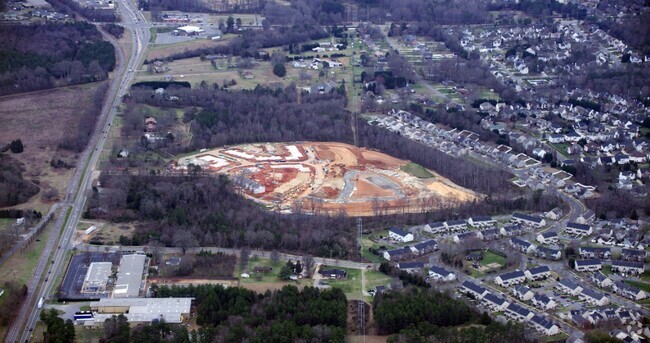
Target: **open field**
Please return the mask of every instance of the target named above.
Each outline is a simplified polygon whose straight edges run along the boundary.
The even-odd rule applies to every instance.
[[[93,94],[102,83],[89,84],[58,88],[54,89],[0,97],[0,119],[3,129],[3,143],[20,138],[24,145],[24,153],[10,155],[25,165],[24,178],[38,184],[41,191],[28,202],[15,207],[20,208],[33,208],[44,213],[48,210],[50,203],[42,199],[43,193],[51,188],[57,190],[60,197],[64,196],[66,186],[73,173],[74,169],[54,169],[49,163],[56,154],[75,161],[77,155],[57,148],[69,135],[75,135],[81,115],[92,102]]]
[[[453,201],[470,201],[478,197],[475,193],[454,184],[431,171],[423,169],[435,177],[423,179],[411,175],[400,169],[409,162],[375,151],[339,143],[314,142],[295,144],[280,143],[264,144],[249,144],[208,150],[178,159],[176,170],[186,171],[190,165],[199,165],[203,170],[229,175],[247,196],[275,210],[286,212],[293,212],[296,206],[309,213],[337,213],[342,210],[349,214],[362,215],[372,215],[380,211],[405,211],[418,212]]]
[[[483,255],[483,260],[479,261],[481,265],[489,267],[492,263],[497,264],[500,266],[504,266],[505,264],[505,259],[504,257],[494,253],[490,251],[486,251]]]
[[[223,38],[223,39],[215,41],[208,39],[194,39],[182,42],[167,44],[150,44],[149,49],[146,56],[146,60],[163,59],[173,54],[184,52],[186,50],[191,50],[214,47],[228,44],[231,38]],[[156,37],[152,34],[152,40],[155,42]]]

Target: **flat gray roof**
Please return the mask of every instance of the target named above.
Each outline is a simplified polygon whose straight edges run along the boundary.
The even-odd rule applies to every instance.
[[[146,255],[135,255],[126,255],[122,256],[113,293],[113,297],[138,297],[145,263]]]
[[[105,287],[108,280],[108,278],[111,274],[112,262],[94,262],[91,263],[87,272],[84,279],[84,283],[83,287],[94,286],[100,286]]]
[[[156,319],[164,318],[167,323],[181,323],[183,314],[189,314],[193,298],[104,298],[99,301],[90,303],[90,307],[94,310],[100,307],[129,307],[128,313],[124,313],[129,322],[149,322]],[[103,323],[107,319],[118,313],[103,313],[99,314],[95,314],[94,321]]]

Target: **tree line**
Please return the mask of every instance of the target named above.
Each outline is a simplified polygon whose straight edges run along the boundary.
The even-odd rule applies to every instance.
[[[114,47],[108,42],[103,40],[99,31],[94,25],[84,22],[58,23],[47,22],[22,25],[6,25],[0,26],[0,40],[4,43],[0,49],[0,95],[51,88],[59,86],[104,80],[108,77],[108,72],[114,69],[116,61]]]
[[[68,15],[74,17],[76,13],[89,20],[95,22],[117,22],[121,20],[114,9],[97,9],[90,6],[84,6],[74,0],[50,0],[49,3],[60,12]]]
[[[91,105],[82,113],[76,133],[66,136],[58,147],[76,152],[82,152],[90,140],[97,124],[97,119],[100,114],[109,87],[108,83],[105,82],[96,88],[91,101]]]
[[[194,297],[197,319],[197,324],[202,327],[197,331],[193,331],[189,336],[196,338],[190,342],[239,342],[243,341],[254,342],[293,342],[297,341],[320,342],[344,342],[347,314],[347,301],[343,292],[337,288],[322,290],[312,287],[306,287],[301,290],[291,285],[276,291],[259,294],[247,289],[235,287],[224,288],[220,285],[191,285],[187,287],[163,286],[156,287],[155,297]]]
[[[21,171],[22,163],[4,154],[0,154],[0,207],[5,207],[12,206],[26,202],[33,196],[39,192],[39,187],[31,181],[24,179]]]

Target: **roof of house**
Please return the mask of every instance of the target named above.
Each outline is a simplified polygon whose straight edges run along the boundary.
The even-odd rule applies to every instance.
[[[453,274],[454,273],[443,268],[438,266],[432,265],[429,269],[429,271],[435,274],[440,275],[444,277],[446,277]]]
[[[465,225],[467,224],[465,220],[453,220],[449,221],[444,222],[449,226],[460,226]]]
[[[600,265],[602,264],[601,260],[597,259],[586,259],[582,260],[575,260],[575,265],[576,267],[581,266],[591,266]]]
[[[558,282],[558,285],[561,285],[567,288],[574,290],[578,288],[579,286],[569,279],[568,278],[564,278]]]
[[[531,319],[532,322],[541,326],[545,328],[546,329],[551,329],[555,324],[551,321],[546,319],[540,315],[539,314],[535,314]]]
[[[601,272],[597,272],[593,274],[593,278],[599,282],[602,282],[609,278]]]
[[[514,244],[522,246],[527,248],[533,245],[529,242],[519,238],[513,237],[515,238],[511,238],[511,242]]]
[[[493,221],[493,218],[489,216],[475,216],[470,219],[474,222],[488,222]]]
[[[477,236],[477,232],[475,231],[471,231],[462,233],[455,235],[461,240],[475,237]]]
[[[540,266],[536,267],[528,269],[528,272],[533,275],[541,274],[546,273],[550,273],[550,268],[547,266]]]
[[[324,275],[337,275],[344,276],[348,273],[345,270],[334,268],[330,269],[321,269],[319,272],[319,274]]]
[[[399,269],[411,269],[420,268],[420,269],[424,268],[424,263],[422,262],[403,262],[398,264]]]
[[[638,268],[643,269],[645,265],[641,262],[632,261],[620,260],[613,260],[612,262],[612,266],[620,266],[632,268]]]
[[[508,225],[503,227],[503,228],[506,232],[510,232],[519,231],[523,229],[523,228],[521,225],[517,224],[513,225]]]
[[[531,311],[513,302],[512,304],[511,302],[507,308],[508,311],[516,313],[522,316],[527,317],[531,312]]]
[[[615,287],[623,290],[630,293],[637,294],[641,291],[640,289],[636,287],[621,281],[616,281],[615,283]]]
[[[538,252],[543,253],[548,255],[552,255],[561,254],[561,251],[557,249],[554,249],[542,246],[538,246],[537,249]]]
[[[394,227],[391,227],[389,230],[389,231],[402,237],[406,237],[409,233],[406,231],[402,229]]]
[[[491,293],[487,293],[483,299],[487,301],[497,305],[501,305],[507,302],[505,299],[495,295]]]
[[[546,304],[550,303],[552,299],[545,294],[536,293],[533,297],[534,300],[541,303]]]
[[[606,297],[605,296],[605,295],[601,293],[585,287],[582,291],[581,293],[584,295],[596,300],[600,300]]]
[[[481,234],[485,237],[485,236],[498,235],[500,234],[499,229],[495,228],[491,229],[489,229],[482,231],[481,230]]]
[[[584,252],[603,253],[610,252],[611,254],[611,249],[607,247],[581,247],[579,248],[580,252],[584,251]]]
[[[445,222],[431,222],[433,223],[428,223],[427,225],[432,228],[440,228],[445,226],[444,223]]]
[[[547,231],[541,234],[543,238],[547,239],[552,238],[558,237],[558,236],[557,232],[553,231]]]
[[[637,256],[646,256],[646,251],[642,250],[630,249],[623,248],[622,251],[622,255]]]
[[[514,271],[512,272],[511,272],[499,275],[498,277],[500,277],[502,281],[510,280],[520,278],[526,277],[525,276],[524,272],[520,271]]]
[[[436,247],[438,243],[434,240],[426,240],[428,241],[421,242],[414,245],[414,247],[418,250],[422,250],[430,247],[434,248]]]
[[[537,223],[541,223],[543,219],[543,218],[535,216],[523,214],[521,213],[516,212],[511,216],[514,218],[522,220],[529,221]]]
[[[390,256],[394,256],[406,254],[410,254],[411,252],[411,250],[407,248],[399,248],[395,249],[389,250],[387,252]]]
[[[467,280],[462,283],[462,285],[463,287],[468,289],[476,293],[481,294],[482,294],[487,291],[487,289],[474,283],[470,281]]]
[[[568,223],[567,224],[567,228],[571,228],[577,230],[584,231],[588,231],[590,230],[590,226],[588,225],[570,222]]]
[[[516,287],[515,285],[514,291],[519,294],[522,295],[527,294],[525,293],[531,292],[530,288],[524,285],[517,285]]]

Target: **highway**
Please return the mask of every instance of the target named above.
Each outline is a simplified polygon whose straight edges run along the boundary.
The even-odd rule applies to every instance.
[[[67,252],[71,248],[71,239],[81,217],[92,181],[94,171],[104,146],[109,130],[117,111],[121,98],[126,92],[138,66],[143,62],[150,35],[149,28],[145,18],[138,10],[136,4],[128,0],[120,0],[118,4],[122,17],[124,27],[132,33],[132,53],[127,57],[114,38],[104,34],[105,38],[112,42],[116,49],[118,67],[110,86],[97,126],[88,146],[79,159],[79,167],[68,185],[66,200],[54,206],[58,211],[54,226],[54,232],[58,233],[64,224],[58,245],[59,235],[51,234],[41,255],[34,274],[28,284],[28,294],[19,311],[18,317],[10,328],[5,338],[5,342],[29,342],[32,335],[31,331],[39,320],[40,312],[38,305],[38,299],[43,298],[48,299],[51,295],[57,279],[64,271]]]

